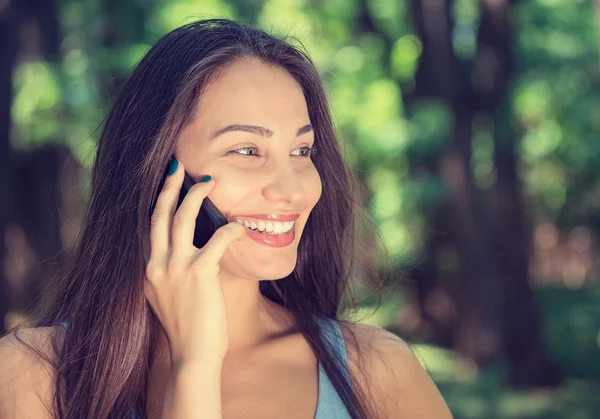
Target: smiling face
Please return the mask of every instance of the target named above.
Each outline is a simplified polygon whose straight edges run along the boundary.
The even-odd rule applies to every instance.
[[[259,280],[271,280],[283,278],[292,272],[296,264],[298,244],[311,211],[321,196],[322,187],[320,177],[310,157],[310,150],[314,143],[314,137],[303,92],[292,76],[283,68],[265,64],[257,59],[247,58],[237,61],[225,70],[204,90],[196,113],[179,140],[177,154],[187,172],[197,181],[203,174],[212,176],[216,183],[209,197],[229,221],[243,222],[247,227],[247,235],[243,240],[232,244],[221,260],[221,274]]]

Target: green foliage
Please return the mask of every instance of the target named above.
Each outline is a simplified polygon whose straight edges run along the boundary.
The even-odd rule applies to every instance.
[[[405,82],[409,82],[414,79],[422,49],[422,44],[419,38],[412,34],[408,34],[396,39],[390,56],[393,75],[398,79]]]
[[[514,16],[518,30],[515,44],[518,68],[513,83],[512,105],[516,121],[522,129],[523,135],[519,148],[520,156],[524,163],[522,177],[527,193],[535,204],[531,209],[535,215],[557,218],[567,225],[576,221],[585,223],[598,209],[597,204],[583,205],[591,186],[595,190],[597,168],[600,161],[600,152],[597,139],[600,132],[596,110],[600,110],[600,98],[598,94],[598,45],[593,2],[586,0],[569,1],[563,0],[539,0],[534,2],[526,2],[516,5]],[[585,214],[580,212],[585,207]]]
[[[423,42],[413,31],[408,1],[367,0],[363,3],[376,30],[366,30],[361,23],[361,0],[236,0],[143,0],[115,3],[115,9],[107,10],[99,0],[66,0],[60,3],[59,19],[63,33],[60,62],[27,61],[20,63],[14,74],[13,129],[12,143],[16,149],[28,149],[50,141],[68,144],[83,165],[90,167],[102,122],[118,88],[151,45],[166,32],[195,18],[228,17],[255,24],[273,34],[295,36],[306,48],[323,76],[345,155],[368,189],[365,204],[383,231],[383,238],[397,267],[417,261],[431,232],[432,217],[448,197],[438,170],[439,159],[448,146],[454,127],[451,105],[436,99],[417,99],[407,107],[405,97],[415,86],[415,75],[422,56]],[[513,8],[515,67],[510,86],[510,128],[517,133],[516,149],[531,225],[548,218],[558,220],[562,226],[586,225],[598,229],[600,206],[600,94],[597,30],[593,0],[534,0],[517,2]],[[600,300],[597,290],[571,294],[563,290],[539,294],[547,338],[554,354],[568,374],[567,384],[554,395],[523,395],[506,390],[503,368],[486,371],[477,376],[450,352],[423,345],[414,346],[423,362],[430,368],[458,418],[596,418],[600,407],[595,397],[599,390]],[[477,116],[473,124],[471,168],[477,187],[487,192],[495,182],[493,131],[498,128],[489,117]],[[452,46],[459,59],[467,66],[475,55],[480,14],[477,0],[452,1]],[[369,322],[384,326],[392,324],[404,299],[395,295]],[[456,271],[461,256],[451,245],[436,260],[443,270]],[[107,21],[114,32],[114,42],[106,43]]]
[[[12,107],[12,117],[17,129],[22,130],[19,134],[27,141],[27,145],[39,144],[49,140],[53,140],[61,136],[61,127],[57,120],[57,112],[63,100],[60,83],[60,76],[57,70],[50,64],[38,61],[23,63],[14,74],[15,87],[17,92],[14,97]],[[25,147],[25,140],[13,145],[20,147]]]
[[[532,393],[521,393],[506,388],[506,371],[500,366],[476,372],[469,363],[455,357],[453,353],[424,345],[414,345],[415,352],[431,373],[451,408],[456,419],[486,418],[497,419],[596,419],[600,410],[600,401],[597,396],[600,389],[600,365],[598,361],[600,354],[600,289],[593,286],[570,292],[560,288],[539,290],[537,296],[544,320],[544,330],[551,354],[568,378],[560,388],[553,390],[542,390]]]
[[[155,13],[154,12],[151,21],[156,28],[157,35],[161,35],[193,20],[200,19],[222,17],[233,19],[237,18],[235,7],[229,3],[219,0],[203,0],[200,8],[197,0],[179,0],[173,1],[160,2]]]

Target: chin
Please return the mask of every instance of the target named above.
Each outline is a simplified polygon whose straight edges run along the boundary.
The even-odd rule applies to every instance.
[[[293,272],[293,269],[292,269],[288,272],[283,274],[279,273],[280,274],[274,274],[269,276],[263,275],[264,276],[259,279],[262,281],[275,281],[283,279]]]
[[[259,252],[242,252],[235,254],[225,254],[221,260],[220,265],[221,272],[233,277],[250,279],[255,280],[276,280],[284,278],[291,274],[295,268],[297,263],[297,248],[290,246],[286,251],[268,252],[268,248]]]
[[[252,275],[263,280],[278,280],[286,277],[292,273],[295,268],[297,259],[294,254],[294,258],[279,259],[270,263],[258,264],[252,267],[248,266],[256,275]]]
[[[297,254],[294,252],[290,254],[281,255],[268,255],[271,257],[263,257],[266,255],[254,255],[254,257],[247,257],[243,260],[230,261],[233,263],[227,263],[228,267],[235,267],[232,272],[230,269],[224,268],[236,276],[250,279],[261,280],[277,280],[287,277],[295,268],[297,261]]]

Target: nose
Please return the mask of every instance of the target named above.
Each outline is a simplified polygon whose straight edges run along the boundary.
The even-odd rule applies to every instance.
[[[272,202],[279,202],[287,208],[295,210],[304,206],[304,199],[305,195],[303,186],[300,175],[290,164],[283,164],[277,166],[273,171],[269,181],[262,191],[265,198]]]

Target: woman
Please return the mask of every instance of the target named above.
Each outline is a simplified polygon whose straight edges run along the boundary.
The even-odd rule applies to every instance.
[[[73,263],[58,283],[59,291],[34,326],[3,338],[0,347],[0,417],[71,418],[361,418],[451,418],[440,393],[407,346],[399,338],[379,328],[338,321],[338,310],[348,293],[351,267],[367,276],[373,271],[369,256],[353,240],[359,206],[335,136],[323,86],[310,59],[298,49],[261,31],[217,18],[189,24],[166,35],[145,55],[118,97],[106,122],[95,160],[88,211]],[[195,219],[206,196],[227,220],[201,249],[195,246]],[[178,206],[185,173],[196,182]]]

